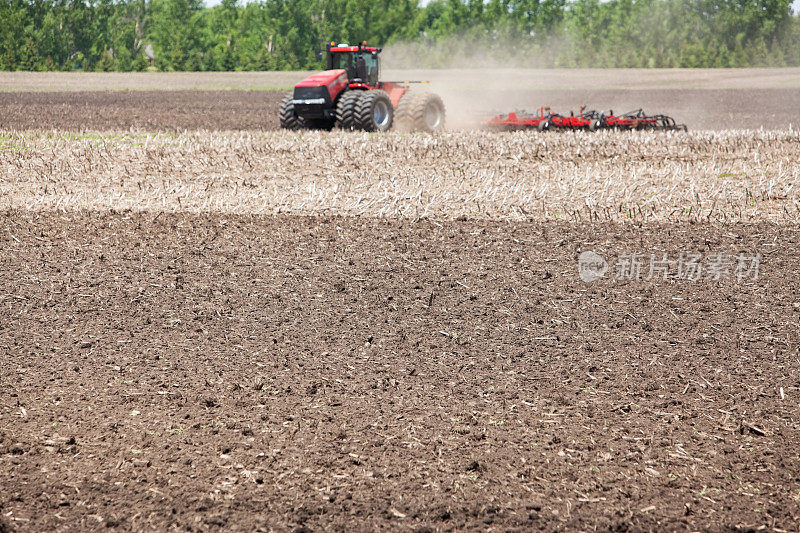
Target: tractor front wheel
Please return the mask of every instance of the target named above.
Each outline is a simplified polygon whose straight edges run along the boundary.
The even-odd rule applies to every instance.
[[[354,90],[345,92],[340,98],[336,106],[336,123],[337,127],[347,130],[353,130],[358,128],[355,115],[356,107],[362,95],[362,91]]]
[[[357,129],[365,131],[374,131],[383,132],[387,131],[391,128],[394,117],[394,109],[390,98],[388,94],[381,90],[376,89],[363,92],[356,105],[355,110],[355,121]]]
[[[299,117],[295,112],[293,102],[293,94],[289,92],[283,99],[279,108],[279,119],[281,128],[291,130],[297,130],[304,127],[304,123],[302,117]]]

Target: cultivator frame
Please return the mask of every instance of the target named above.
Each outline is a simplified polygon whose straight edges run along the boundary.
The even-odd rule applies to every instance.
[[[491,129],[503,131],[534,129],[545,131],[550,129],[595,131],[601,129],[679,131],[688,131],[687,125],[676,123],[674,118],[663,114],[647,115],[641,108],[621,115],[615,115],[612,109],[607,112],[599,112],[595,110],[586,110],[586,106],[581,106],[579,113],[570,112],[564,115],[552,112],[549,106],[541,106],[537,113],[530,113],[524,110],[520,110],[504,114],[495,115],[486,121],[485,125]]]
[[[677,130],[688,131],[686,124],[679,124],[671,117],[663,114],[647,115],[641,108],[627,113],[620,116],[615,116],[611,110],[608,116],[600,116],[604,128],[605,127],[624,129],[640,129],[663,130],[668,131]]]
[[[539,114],[531,114],[524,110],[516,111],[491,117],[486,123],[489,128],[508,131],[536,128],[542,130],[549,128],[550,109],[549,106],[542,106],[539,110]]]

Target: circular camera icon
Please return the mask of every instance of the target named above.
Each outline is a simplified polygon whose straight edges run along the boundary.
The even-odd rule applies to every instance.
[[[603,277],[608,269],[608,264],[604,258],[598,254],[592,251],[583,251],[578,258],[578,267],[579,277],[585,282],[589,283],[597,280]]]

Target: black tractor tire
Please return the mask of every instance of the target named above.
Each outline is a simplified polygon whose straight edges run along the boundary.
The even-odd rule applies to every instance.
[[[600,120],[595,119],[590,122],[589,126],[589,130],[591,131],[595,131],[601,128],[601,124]]]
[[[395,118],[398,129],[408,131],[438,132],[443,130],[445,125],[445,107],[441,97],[432,93],[422,93],[406,92],[401,98],[396,109]]]
[[[297,130],[305,127],[304,120],[295,113],[293,102],[293,93],[288,93],[283,99],[279,108],[279,119],[281,128],[291,130]]]
[[[550,129],[550,124],[549,120],[543,120],[539,122],[538,126],[537,126],[539,131],[546,131]]]
[[[407,90],[401,97],[395,109],[394,124],[395,130],[404,131],[412,131],[413,129],[411,114],[411,110],[414,106],[415,94]]]
[[[359,90],[352,90],[344,93],[338,100],[335,113],[336,117],[336,127],[349,131],[357,129],[355,113],[357,105],[363,92]]]
[[[364,91],[356,104],[355,117],[356,128],[364,131],[373,132],[384,132],[389,130],[392,126],[394,115],[394,108],[388,94],[381,90],[376,89],[372,90]]]

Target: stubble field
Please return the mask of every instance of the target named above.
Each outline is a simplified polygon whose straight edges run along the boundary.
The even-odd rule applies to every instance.
[[[485,133],[458,127],[441,135],[274,132],[275,92],[184,92],[183,78],[157,92],[0,93],[0,310],[0,531],[102,529],[139,530],[629,530],[794,530],[800,517],[800,313],[798,195],[800,140],[788,113],[759,129],[741,130],[751,117],[735,98],[769,94],[776,109],[793,99],[794,71],[783,72],[766,88],[725,72],[669,73],[667,90],[634,86],[608,89],[625,102],[632,94],[689,107],[680,94],[729,113],[719,124],[692,124],[690,133],[603,132],[590,134]],[[590,250],[608,261],[605,278],[587,282],[578,274],[579,257]],[[720,89],[686,88],[706,76],[727,85]],[[688,257],[700,257],[693,275],[686,272]],[[17,77],[14,88],[42,80]],[[560,84],[576,74],[554,74]]]

